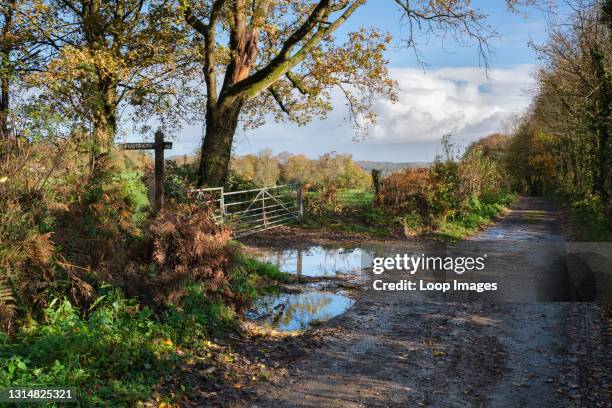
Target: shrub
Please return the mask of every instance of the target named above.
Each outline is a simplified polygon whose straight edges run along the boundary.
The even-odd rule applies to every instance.
[[[459,179],[459,189],[458,193],[463,200],[473,197],[479,197],[481,196],[490,197],[494,196],[501,191],[504,186],[503,178],[498,168],[497,163],[486,157],[480,147],[474,147],[468,150],[459,163],[458,173]]]
[[[173,200],[179,203],[189,203],[191,200],[188,192],[196,186],[197,177],[196,166],[192,163],[188,163],[185,159],[181,165],[175,160],[167,160],[164,189],[167,200]]]
[[[5,150],[0,158],[0,233],[0,291],[4,300],[0,300],[0,329],[12,329],[19,312],[29,312],[35,305],[45,305],[45,293],[55,278],[53,263],[55,249],[51,240],[54,219],[49,208],[53,208],[55,204],[53,196],[45,186],[50,174],[49,170],[43,171],[44,166],[51,166],[49,159],[51,153],[42,147],[33,147],[25,145],[21,150]],[[27,159],[40,157],[40,161],[27,165]],[[3,147],[0,141],[0,152]]]
[[[206,286],[200,283],[196,284],[187,285],[186,289],[186,293],[180,305],[170,306],[164,315],[164,320],[170,327],[177,341],[184,342],[192,342],[194,338],[201,338],[210,335],[220,335],[235,327],[235,322],[237,315],[233,306],[226,303],[221,299],[208,297]]]
[[[140,229],[143,225],[143,221],[147,218],[149,203],[147,186],[143,183],[141,174],[133,172],[118,173],[111,158],[105,157],[98,165],[98,170],[91,182],[86,185],[83,193],[85,225],[91,237],[102,236],[116,239],[120,236],[141,235]]]
[[[343,208],[342,204],[338,196],[338,188],[333,184],[327,184],[320,187],[319,191],[311,192],[305,195],[304,203],[305,211],[310,215],[338,214],[342,212]]]
[[[386,212],[394,214],[398,217],[406,235],[414,235],[446,225],[456,224],[462,229],[454,237],[464,236],[467,231],[472,230],[487,222],[503,208],[502,203],[511,202],[503,197],[502,192],[507,190],[498,166],[494,159],[484,155],[481,147],[476,144],[471,146],[461,159],[457,159],[450,135],[444,135],[442,142],[444,158],[438,157],[429,169],[406,169],[391,174],[381,179],[379,185],[379,204]]]
[[[210,292],[225,291],[226,296],[231,297],[232,293],[228,290],[229,274],[236,251],[236,247],[230,243],[230,231],[224,226],[217,224],[213,218],[211,209],[198,205],[179,204],[169,207],[159,213],[149,228],[151,239],[150,248],[145,251],[145,259],[139,259],[132,262],[127,266],[126,281],[128,292],[141,297],[151,297],[154,305],[177,304],[186,294],[184,285],[201,281]]]
[[[572,194],[566,194],[562,196],[569,218],[572,224],[574,238],[583,241],[610,241],[612,238],[612,216],[606,216],[606,209],[599,195],[588,193],[574,193]]]
[[[439,217],[444,221],[456,211],[459,207],[461,202],[461,198],[459,190],[460,183],[459,178],[459,164],[455,161],[449,160],[444,162],[440,161],[435,161],[430,169],[429,174],[432,186],[432,192],[429,200],[432,213]]]
[[[424,168],[407,168],[389,175],[383,178],[380,183],[379,192],[379,203],[385,210],[396,213],[415,212],[424,217],[429,217],[429,205],[428,200],[431,193],[431,188],[428,170]]]
[[[260,187],[256,183],[246,178],[241,174],[230,168],[228,179],[226,185],[226,191],[239,191],[253,189]]]

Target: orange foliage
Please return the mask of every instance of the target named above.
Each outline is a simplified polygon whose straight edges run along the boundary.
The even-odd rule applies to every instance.
[[[222,291],[231,298],[232,294],[227,291],[232,263],[235,256],[236,247],[230,244],[230,230],[224,226],[217,224],[212,216],[212,211],[199,205],[178,204],[161,212],[155,219],[150,227],[152,239],[151,247],[146,251],[151,259],[130,262],[126,270],[125,285],[128,293],[148,298],[157,305],[178,303],[185,294],[185,283],[200,282],[210,291]]]
[[[427,206],[426,197],[431,188],[428,169],[424,168],[407,168],[391,174],[383,178],[380,183],[379,194],[379,203],[383,208],[395,212],[409,210],[407,211],[415,210],[419,212],[425,211]]]

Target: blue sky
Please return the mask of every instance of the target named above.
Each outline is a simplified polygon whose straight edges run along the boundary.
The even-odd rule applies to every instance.
[[[490,41],[494,48],[494,53],[491,57],[491,64],[496,67],[511,67],[522,64],[534,63],[535,59],[533,51],[526,46],[529,40],[540,42],[546,39],[546,21],[545,16],[541,11],[534,9],[522,9],[528,13],[512,13],[507,10],[503,0],[491,0],[487,1],[472,1],[473,5],[489,16],[487,21],[501,36]],[[374,25],[391,33],[396,40],[405,37],[407,30],[403,26],[397,6],[393,0],[370,0],[366,5],[357,11],[351,20],[338,30],[339,34],[349,32],[357,27]],[[422,37],[422,44],[419,48],[428,67],[461,67],[478,65],[477,53],[474,46],[466,46],[458,44],[449,39],[443,41],[433,37],[427,44]],[[397,48],[387,54],[392,67],[415,67],[419,66],[412,50],[408,49],[402,49]]]
[[[529,40],[541,44],[546,38],[546,15],[535,9],[526,10],[528,16],[508,12],[503,0],[479,1],[473,3],[490,16],[488,21],[501,36],[490,41],[494,52],[490,55],[488,76],[483,68],[474,44],[467,46],[433,37],[427,41],[422,37],[419,48],[424,65],[419,65],[413,50],[400,47],[398,41],[404,33],[397,6],[392,0],[370,0],[338,31],[338,37],[362,26],[374,26],[392,33],[395,46],[387,52],[392,76],[400,83],[399,102],[376,101],[374,109],[378,115],[377,125],[371,128],[366,139],[354,141],[352,129],[346,122],[346,107],[339,96],[334,109],[325,121],[315,120],[304,127],[271,121],[258,129],[238,132],[235,138],[235,154],[255,153],[270,147],[274,153],[285,151],[304,154],[313,158],[330,151],[352,154],[357,160],[394,161],[431,161],[439,151],[439,139],[444,134],[450,132],[460,144],[464,145],[495,131],[502,130],[509,117],[523,111],[528,105],[534,84],[532,75],[537,65],[536,55],[528,45]],[[172,154],[192,153],[199,147],[202,129],[201,124],[184,128],[175,139]]]

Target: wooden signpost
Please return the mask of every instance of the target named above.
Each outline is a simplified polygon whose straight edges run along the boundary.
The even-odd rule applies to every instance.
[[[163,133],[159,129],[155,134],[155,143],[126,143],[117,145],[124,150],[154,150],[155,174],[155,206],[158,211],[163,209],[164,201],[164,150],[172,148],[172,142],[165,142]]]

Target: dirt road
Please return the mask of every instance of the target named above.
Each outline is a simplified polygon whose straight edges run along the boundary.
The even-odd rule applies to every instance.
[[[286,361],[290,373],[277,384],[262,384],[247,405],[265,407],[560,407],[612,407],[610,383],[610,312],[604,307],[575,303],[450,302],[431,299],[416,303],[402,292],[373,291],[367,283],[356,304],[345,313],[308,334],[318,338],[317,346],[309,348],[298,359]],[[527,277],[539,275],[548,255],[532,249],[535,242],[559,242],[563,240],[559,212],[545,200],[523,198],[505,218],[472,239],[499,242],[494,256],[504,265],[512,266]],[[553,263],[546,269],[543,282],[563,281],[563,267]],[[564,290],[554,290],[555,300],[563,300]]]

